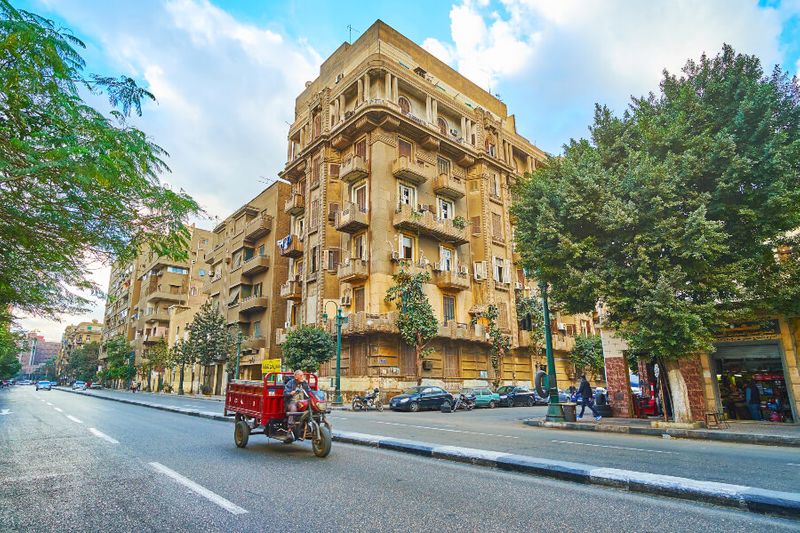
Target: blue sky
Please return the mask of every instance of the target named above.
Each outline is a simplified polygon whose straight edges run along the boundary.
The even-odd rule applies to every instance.
[[[136,2],[72,0],[12,0],[13,5],[56,19],[86,42],[87,71],[132,76],[154,92],[159,103],[147,105],[137,124],[171,154],[166,182],[195,196],[212,217],[223,217],[253,196],[280,171],[285,160],[287,123],[292,121],[294,99],[306,81],[316,77],[320,62],[348,38],[347,26],[352,24],[354,39],[379,17],[480,85],[499,95],[516,117],[518,130],[541,148],[555,154],[572,137],[586,136],[595,102],[607,104],[616,112],[624,111],[630,97],[657,90],[663,68],[677,72],[688,58],[696,58],[703,52],[716,53],[724,43],[760,57],[769,71],[776,62],[794,75],[800,64],[800,0],[671,0],[632,1],[628,0],[573,0],[341,1],[141,0]],[[22,325],[40,329],[49,340],[57,340],[66,323],[87,318],[103,318],[101,301],[92,312],[80,317],[66,317],[63,325],[29,318]],[[108,268],[99,266],[94,276],[103,286],[107,282]],[[214,225],[214,219],[199,222],[206,227]]]

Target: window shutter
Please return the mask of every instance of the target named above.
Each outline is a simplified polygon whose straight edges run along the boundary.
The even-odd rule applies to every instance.
[[[496,278],[495,273],[495,266],[497,262],[497,258],[496,256],[492,256],[492,260],[490,270],[490,276],[493,280],[494,279]]]
[[[331,263],[330,270],[336,270],[341,261],[340,260],[341,251],[338,249],[330,249],[329,256]]]
[[[517,269],[517,278],[518,282],[523,284],[525,283],[525,279],[524,272],[522,269]]]
[[[472,233],[473,235],[477,235],[481,233],[481,217],[479,216],[475,216],[471,218]]]
[[[508,329],[508,319],[507,302],[500,302],[497,304],[498,308],[498,325],[501,330]]]
[[[328,219],[332,224],[336,224],[335,223],[336,214],[340,209],[339,203],[329,203],[328,214]]]
[[[507,259],[504,261],[503,282],[506,283],[510,283],[511,281],[511,274],[510,276],[511,268],[511,261]]]
[[[329,170],[331,179],[332,178],[338,178],[339,176],[340,169],[340,165],[336,163],[332,163],[334,164],[330,164]]]
[[[331,270],[329,263],[329,250],[322,250],[322,258],[321,263],[323,271],[324,270]]]

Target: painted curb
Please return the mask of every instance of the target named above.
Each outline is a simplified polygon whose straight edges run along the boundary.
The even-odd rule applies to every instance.
[[[585,464],[539,458],[495,451],[435,444],[363,433],[334,431],[333,440],[344,443],[383,449],[425,457],[494,468],[501,470],[574,482],[611,487],[639,493],[712,503],[717,505],[736,508],[752,512],[800,518],[800,493],[791,493],[723,483],[702,481],[686,478],[618,469],[598,467]],[[216,413],[204,412],[134,400],[97,395],[83,391],[75,391],[55,388],[60,391],[187,415],[233,423],[233,418]]]
[[[542,428],[581,431],[588,431],[610,433],[621,433],[635,435],[661,437],[665,435],[675,438],[680,438],[702,440],[710,440],[723,442],[773,446],[800,447],[800,437],[742,433],[728,433],[705,430],[666,428],[662,429],[646,427],[640,427],[599,424],[588,424],[572,422],[551,422],[530,419],[522,421],[525,425]]]

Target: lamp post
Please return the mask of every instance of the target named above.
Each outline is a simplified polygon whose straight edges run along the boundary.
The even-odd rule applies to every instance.
[[[343,316],[341,307],[333,301],[328,301],[325,306],[327,309],[327,304],[333,304],[336,308],[335,322],[337,343],[336,354],[336,365],[335,388],[334,400],[333,405],[342,405],[341,388],[341,330],[342,324],[348,323],[348,317]],[[323,320],[327,322],[328,318],[327,312],[323,312]]]
[[[539,285],[542,297],[543,315],[545,331],[545,338],[546,356],[548,376],[548,408],[546,418],[547,421],[564,421],[563,412],[559,404],[559,400],[552,343],[552,335],[549,312],[547,293],[547,283],[540,280]]]
[[[234,379],[239,379],[240,362],[241,354],[241,347],[243,336],[240,328],[237,333],[237,346],[236,361],[235,368]]]

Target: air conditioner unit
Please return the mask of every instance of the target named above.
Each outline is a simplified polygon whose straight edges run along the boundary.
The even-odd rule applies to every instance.
[[[521,290],[523,289],[523,285],[522,283],[517,281],[514,285],[515,286],[515,290]]]
[[[461,265],[458,267],[458,271],[459,275],[468,275],[468,269],[465,265]]]
[[[351,303],[351,296],[347,295],[341,297],[340,301],[342,306],[350,307]]]
[[[566,331],[566,324],[564,323],[559,322],[558,324],[557,322],[557,329],[561,331]]]
[[[336,78],[336,79],[335,83],[339,83],[343,78],[344,77],[343,73],[339,73]]]
[[[393,251],[391,255],[391,260],[397,262],[401,260],[400,253],[397,251]]]
[[[287,330],[291,327],[291,323],[287,321],[287,322],[284,323],[284,329]]]
[[[457,131],[456,129],[450,129],[450,131],[451,135],[456,136],[458,132]]]

